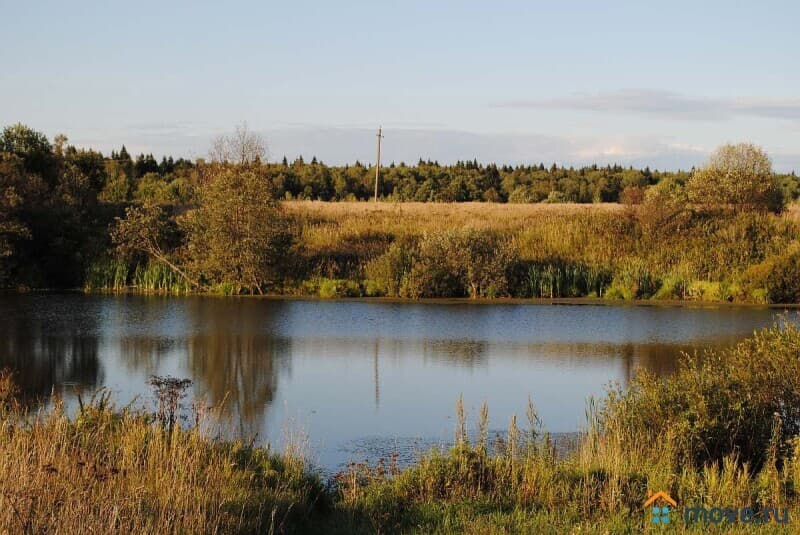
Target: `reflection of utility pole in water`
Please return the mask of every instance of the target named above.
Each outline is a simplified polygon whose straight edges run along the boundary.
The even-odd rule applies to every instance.
[[[379,391],[379,343],[377,338],[375,339],[374,356],[374,375],[375,397],[375,406],[377,410],[379,407],[380,394]]]
[[[378,193],[379,175],[381,155],[381,139],[383,138],[382,133],[382,129],[380,126],[377,133],[377,158],[375,180],[375,186],[374,199],[377,204],[378,198]]]
[[[624,384],[623,386],[627,387],[633,379],[635,368],[634,362],[635,358],[635,349],[633,344],[625,344],[622,349]]]

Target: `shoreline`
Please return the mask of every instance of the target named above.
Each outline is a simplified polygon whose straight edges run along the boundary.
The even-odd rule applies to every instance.
[[[511,297],[503,298],[436,297],[415,299],[411,298],[376,296],[340,297],[321,297],[317,295],[289,294],[274,294],[254,295],[248,294],[228,295],[210,292],[144,292],[133,289],[118,291],[86,290],[77,288],[65,289],[43,289],[12,289],[0,290],[0,295],[53,294],[115,295],[182,298],[187,297],[202,297],[240,299],[335,302],[343,302],[347,301],[371,303],[456,305],[472,304],[477,305],[586,306],[675,307],[680,308],[731,308],[784,309],[791,310],[800,309],[800,303],[759,303],[716,301],[687,300],[632,299],[632,300],[589,297],[541,298],[525,298]]]

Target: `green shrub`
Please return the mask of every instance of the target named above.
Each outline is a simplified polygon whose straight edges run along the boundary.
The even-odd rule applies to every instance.
[[[607,291],[606,296],[615,299],[624,299],[628,300],[637,299],[645,299],[652,296],[657,292],[661,285],[658,279],[650,270],[649,266],[642,260],[635,258],[631,258],[624,262],[616,269],[611,287]]]
[[[490,231],[468,228],[460,230],[428,234],[421,239],[417,256],[408,278],[408,294],[412,297],[462,297],[481,298],[507,296],[509,292],[509,283],[517,258],[517,254],[512,244],[499,238]]]
[[[368,263],[365,270],[367,278],[377,287],[378,295],[386,295],[394,297],[408,296],[408,285],[416,255],[413,245],[393,242],[384,254]]]
[[[358,282],[340,279],[334,279],[320,278],[317,282],[317,294],[321,297],[326,299],[348,297],[360,297],[364,295],[363,290]]]
[[[752,469],[760,467],[771,447],[785,449],[788,440],[800,432],[800,331],[794,323],[787,323],[784,327],[764,330],[729,350],[707,352],[701,355],[684,356],[677,371],[668,378],[659,378],[645,371],[639,373],[625,394],[611,395],[604,410],[604,424],[607,431],[622,432],[630,441],[656,445],[661,451],[670,452],[677,466],[701,466],[710,462],[720,462],[728,456],[735,455],[740,463],[748,463]]]
[[[782,254],[770,256],[766,260],[747,269],[743,275],[744,286],[749,295],[754,299],[758,296],[765,296],[767,301],[773,303],[795,303],[800,302],[800,249],[796,245],[788,251]]]
[[[719,301],[723,299],[723,294],[720,282],[698,281],[693,281],[688,285],[687,292],[687,298],[700,301]]]

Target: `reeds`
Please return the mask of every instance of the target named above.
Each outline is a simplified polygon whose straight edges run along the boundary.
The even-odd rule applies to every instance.
[[[85,277],[84,287],[85,291],[116,292],[124,291],[128,285],[128,281],[129,271],[127,263],[113,258],[104,258],[92,263],[87,270]]]
[[[0,422],[0,526],[9,533],[265,533],[299,525],[322,495],[322,484],[308,470],[302,459],[288,455],[280,455],[240,442],[215,442],[200,431],[200,424],[187,429],[166,427],[146,413],[127,408],[116,410],[104,394],[84,403],[74,417],[70,417],[59,402],[50,409],[33,412],[4,410]]]
[[[114,258],[104,258],[93,263],[89,266],[85,277],[84,290],[88,292],[104,292],[111,293],[134,292],[149,294],[185,294],[192,290],[187,281],[168,266],[158,261],[150,261],[144,264],[129,265],[126,261]]]

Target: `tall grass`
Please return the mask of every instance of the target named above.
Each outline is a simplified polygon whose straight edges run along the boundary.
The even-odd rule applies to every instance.
[[[423,203],[350,203],[286,202],[286,210],[295,217],[298,237],[288,286],[302,290],[303,282],[320,278],[342,279],[377,288],[387,295],[415,297],[410,288],[420,277],[433,280],[427,287],[445,293],[436,297],[470,294],[446,282],[453,270],[441,270],[442,261],[428,262],[413,255],[414,251],[469,229],[496,241],[497,255],[506,258],[505,281],[502,293],[490,292],[485,296],[540,297],[573,297],[592,296],[625,299],[681,299],[711,301],[766,302],[794,302],[800,299],[800,273],[797,268],[800,248],[800,225],[793,215],[709,213],[688,209],[672,227],[653,225],[645,208],[624,208],[617,205],[524,205],[481,203],[451,204]],[[456,259],[465,270],[479,266],[482,257],[467,258],[455,248],[446,252],[446,259]],[[425,290],[415,296],[427,296]],[[432,271],[420,270],[427,265]]]
[[[113,258],[105,258],[94,262],[90,265],[85,276],[84,289],[88,291],[118,292],[123,291],[127,288],[128,284],[129,269],[127,263]]]
[[[188,282],[163,263],[153,260],[143,264],[136,264],[132,266],[127,262],[114,258],[104,258],[91,264],[86,272],[84,287],[85,291],[93,291],[114,293],[129,292],[168,294],[185,294],[192,290]]]
[[[472,428],[461,398],[456,405],[455,445],[447,451],[434,450],[403,470],[393,458],[372,465],[352,464],[324,485],[291,449],[281,455],[240,442],[222,442],[210,439],[199,422],[187,428],[170,425],[169,411],[154,415],[125,408],[116,411],[104,394],[95,397],[70,418],[59,403],[46,410],[30,413],[16,403],[13,382],[7,373],[0,374],[0,525],[10,532],[242,533],[257,532],[364,533],[626,533],[646,531],[652,526],[649,511],[642,506],[650,491],[664,490],[679,502],[672,521],[678,532],[754,532],[779,525],[683,523],[682,507],[750,507],[757,517],[770,507],[791,511],[791,530],[800,495],[800,330],[792,324],[763,331],[733,349],[686,357],[675,374],[664,380],[641,372],[626,392],[612,390],[604,399],[588,404],[586,431],[571,450],[558,447],[544,429],[530,400],[523,424],[512,416],[503,435],[489,436],[490,412],[484,403]]]
[[[192,289],[187,281],[168,266],[160,262],[154,261],[150,261],[145,265],[139,264],[134,271],[131,281],[132,286],[142,293],[162,293],[183,294],[188,292]]]
[[[32,412],[6,405],[0,415],[0,526],[9,533],[264,533],[299,526],[324,495],[320,480],[311,474],[302,459],[291,455],[277,455],[265,448],[255,448],[243,442],[216,442],[201,432],[202,422],[188,429],[175,428],[171,430],[146,413],[127,408],[116,410],[105,395],[99,395],[83,405],[74,417],[69,417],[60,403],[47,410]]]
[[[583,296],[598,297],[603,297],[608,287],[612,281],[611,270],[605,267],[580,263],[572,264],[556,260],[549,262],[531,262],[523,267],[523,273],[524,279],[518,287],[520,295],[526,297],[579,297]]]
[[[446,453],[432,452],[410,468],[395,474],[359,464],[337,478],[340,506],[367,516],[377,531],[462,533],[466,532],[558,533],[573,532],[625,533],[646,531],[652,524],[648,510],[642,506],[650,491],[666,490],[679,504],[671,521],[679,531],[703,533],[717,531],[750,533],[766,527],[743,524],[715,526],[701,521],[687,525],[682,515],[683,507],[751,507],[757,517],[772,506],[782,513],[800,504],[800,460],[798,373],[800,369],[800,331],[794,325],[762,332],[730,351],[706,354],[703,359],[687,358],[672,378],[664,380],[642,374],[628,392],[613,392],[599,404],[590,404],[587,414],[587,429],[576,450],[561,454],[540,428],[532,404],[528,410],[528,430],[520,429],[514,416],[504,437],[491,449],[487,447],[487,408],[479,414],[477,440],[471,443],[461,400],[457,406],[456,445]]]

